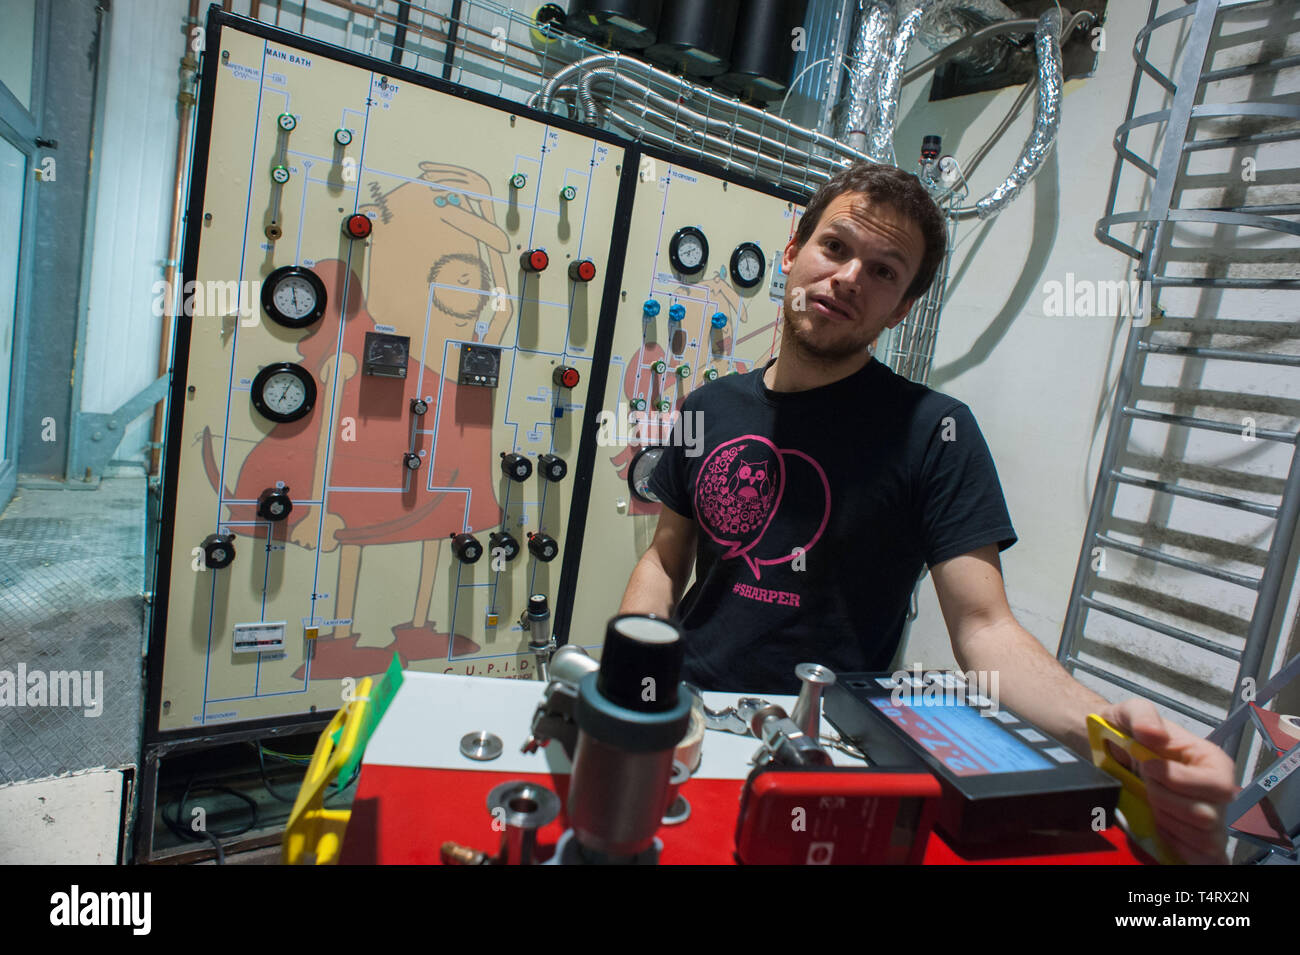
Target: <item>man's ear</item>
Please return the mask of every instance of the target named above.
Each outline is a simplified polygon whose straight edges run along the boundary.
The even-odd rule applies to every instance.
[[[913,297],[903,299],[900,303],[899,307],[886,323],[886,327],[891,329],[895,327],[907,316],[917,299],[914,295]]]
[[[794,259],[797,255],[801,246],[797,234],[791,237],[784,250],[781,265],[781,272],[788,274],[792,266]]]

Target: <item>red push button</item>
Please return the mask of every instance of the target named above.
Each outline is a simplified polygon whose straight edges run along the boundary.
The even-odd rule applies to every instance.
[[[344,233],[351,239],[364,239],[370,236],[372,229],[372,220],[364,214],[357,213],[347,217],[344,223]]]
[[[539,272],[545,270],[549,263],[549,258],[546,252],[541,249],[535,249],[522,253],[520,258],[521,266],[525,271],[534,272]]]
[[[580,380],[580,374],[576,368],[565,366],[558,366],[553,373],[553,381],[559,386],[570,389],[576,387]]]
[[[596,268],[593,262],[589,260],[580,260],[570,263],[568,270],[570,278],[576,281],[585,282],[589,282],[596,276]]]

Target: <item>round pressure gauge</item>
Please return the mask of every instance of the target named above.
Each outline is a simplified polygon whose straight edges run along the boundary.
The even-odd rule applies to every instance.
[[[673,266],[676,271],[689,274],[697,272],[703,269],[708,257],[708,243],[703,231],[693,226],[687,226],[678,230],[671,239],[669,249],[670,258]]]
[[[639,451],[633,459],[628,474],[628,485],[633,496],[648,503],[661,503],[649,486],[649,479],[659,462],[665,450],[664,446],[650,446]]]
[[[731,276],[735,284],[746,289],[753,288],[761,282],[765,272],[765,257],[760,247],[752,242],[743,242],[733,251],[730,261]]]
[[[319,277],[311,270],[298,266],[285,266],[273,271],[263,283],[261,297],[262,305],[268,316],[277,323],[289,328],[303,328],[315,322],[324,314],[327,298],[325,286]]]
[[[271,171],[271,177],[274,182],[282,185],[288,182],[290,178],[290,173],[286,166],[280,165],[276,165]]]
[[[279,127],[286,132],[291,131],[296,127],[297,122],[296,118],[291,114],[286,112],[279,115],[278,120]]]
[[[297,364],[281,362],[265,366],[253,380],[251,395],[253,407],[265,417],[275,422],[290,422],[300,419],[310,412],[315,403],[317,391],[315,382],[307,371]]]
[[[352,142],[353,134],[351,130],[346,128],[339,128],[334,135],[334,139],[338,145],[346,147]]]

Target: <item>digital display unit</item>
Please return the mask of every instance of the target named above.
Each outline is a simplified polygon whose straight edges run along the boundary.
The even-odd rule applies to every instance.
[[[943,791],[936,827],[954,843],[975,843],[1022,838],[1041,831],[1089,832],[1098,806],[1111,818],[1119,793],[1119,783],[1047,733],[998,702],[996,693],[952,673],[932,671],[924,674],[844,673],[825,692],[823,713],[842,735],[860,748],[873,767],[922,768],[935,775]]]

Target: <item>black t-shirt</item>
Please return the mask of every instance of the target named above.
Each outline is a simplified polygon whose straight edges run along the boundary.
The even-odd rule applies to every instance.
[[[649,484],[663,503],[697,523],[696,581],[675,611],[685,637],[686,659],[683,677],[704,689],[794,694],[800,686],[793,669],[799,662],[821,663],[838,672],[886,670],[899,643],[912,591],[925,565],[931,566],[995,542],[1002,551],[1016,541],[992,457],[967,405],[901,377],[872,358],[859,372],[831,384],[802,392],[773,392],[763,384],[764,369],[724,377],[693,391],[682,405],[694,429],[680,423]]]

